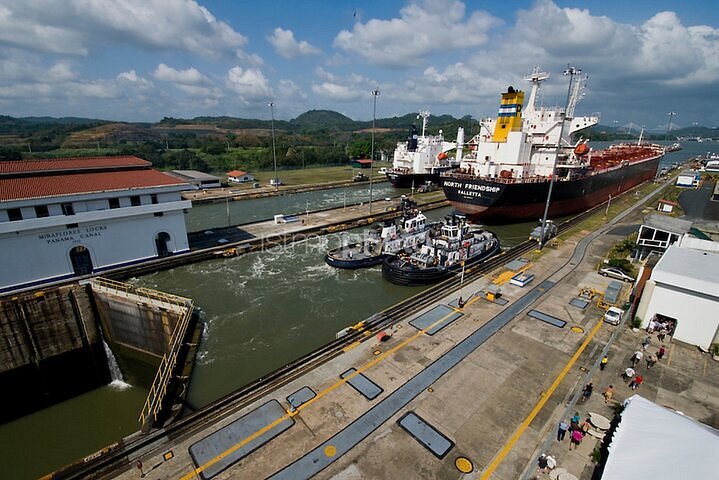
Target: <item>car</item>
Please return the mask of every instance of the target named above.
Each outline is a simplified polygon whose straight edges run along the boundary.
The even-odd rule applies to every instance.
[[[624,311],[616,307],[609,307],[605,313],[603,318],[606,323],[613,325],[618,325],[621,321]]]
[[[627,282],[634,282],[636,278],[634,278],[629,275],[625,273],[620,269],[613,267],[606,267],[601,269],[600,269],[598,273],[603,276],[618,279]]]

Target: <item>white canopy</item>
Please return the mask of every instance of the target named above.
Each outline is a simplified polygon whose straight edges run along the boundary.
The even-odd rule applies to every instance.
[[[700,479],[719,478],[719,431],[674,411],[656,404],[636,394],[629,399],[609,448],[609,454],[601,480],[621,480]]]

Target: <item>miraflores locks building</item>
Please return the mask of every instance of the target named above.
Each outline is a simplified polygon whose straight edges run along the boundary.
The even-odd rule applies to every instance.
[[[0,293],[44,283],[101,271],[189,250],[184,215],[185,210],[191,208],[191,202],[182,200],[179,192],[191,188],[186,182],[152,169],[150,162],[136,157],[125,156],[16,161],[0,161]]]

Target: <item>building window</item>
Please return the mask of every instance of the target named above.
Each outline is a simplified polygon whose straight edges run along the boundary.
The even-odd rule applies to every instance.
[[[139,206],[141,205],[141,201],[139,196],[130,196],[131,206]]]
[[[7,212],[8,213],[9,221],[19,221],[23,219],[21,211],[19,208],[14,208],[12,209],[8,209]]]
[[[70,223],[72,224],[67,224],[66,227],[67,229],[71,229],[78,228],[78,223]]]
[[[119,198],[111,198],[107,201],[109,201],[109,208],[111,209],[115,209],[120,208],[120,205]]]
[[[156,217],[162,217],[164,214],[164,212],[155,212],[154,215]]]
[[[67,216],[76,214],[75,213],[72,204],[73,203],[62,203],[61,206],[63,214]]]
[[[42,205],[40,206],[35,206],[35,209],[36,217],[41,218],[48,217],[49,215],[48,207],[46,205]]]
[[[158,204],[158,198],[157,194],[151,194],[151,203],[154,204]]]

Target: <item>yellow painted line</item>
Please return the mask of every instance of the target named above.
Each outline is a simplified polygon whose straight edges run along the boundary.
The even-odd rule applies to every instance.
[[[342,352],[347,352],[360,345],[361,343],[360,341],[356,341],[351,344],[348,345],[342,349],[344,351]]]
[[[318,400],[347,382],[351,379],[375,365],[388,356],[393,353],[404,347],[418,338],[432,328],[449,318],[455,312],[451,312],[436,321],[424,329],[417,332],[391,349],[379,355],[361,367],[351,374],[321,391],[314,397],[301,405],[293,412],[289,412],[262,428],[252,434],[216,456],[181,477],[181,480],[189,480],[194,478],[198,474],[209,468],[236,451],[289,418],[298,414],[300,410],[307,408]]]
[[[671,364],[671,362],[673,351],[672,345],[670,345],[669,348],[669,353],[667,362],[667,366],[670,366]]]
[[[537,415],[541,410],[577,360],[602,325],[602,320],[600,319],[584,341],[577,350],[546,392],[542,393],[541,398],[534,408],[516,430],[500,451],[488,466],[480,478],[484,480],[488,479],[494,472]]]

